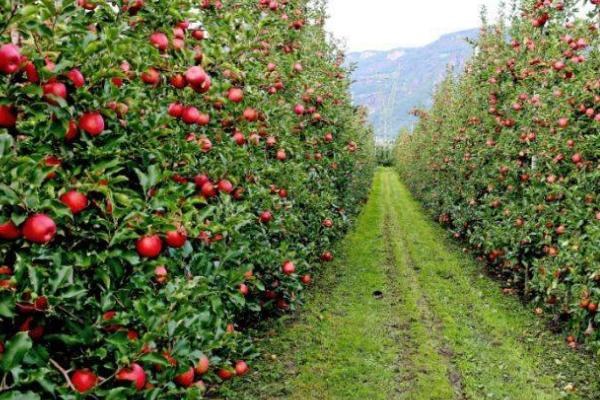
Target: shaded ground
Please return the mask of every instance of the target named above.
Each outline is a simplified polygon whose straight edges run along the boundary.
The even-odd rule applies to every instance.
[[[340,250],[341,258],[324,275],[297,319],[290,317],[275,323],[261,341],[264,359],[255,364],[248,379],[237,381],[227,388],[225,396],[232,399],[400,399],[414,400],[485,399],[513,400],[600,399],[600,382],[596,377],[599,365],[588,356],[570,351],[561,337],[549,333],[544,327],[544,321],[538,319],[515,298],[503,295],[500,286],[479,272],[480,267],[446,241],[444,232],[430,222],[391,169],[382,169],[377,172],[371,197],[353,233],[348,236]]]

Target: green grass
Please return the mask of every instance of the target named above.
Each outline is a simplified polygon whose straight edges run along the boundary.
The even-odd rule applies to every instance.
[[[486,399],[512,400],[600,399],[600,385],[596,376],[598,365],[591,357],[567,349],[562,338],[545,331],[543,320],[536,317],[514,297],[503,295],[500,285],[481,274],[481,267],[447,241],[445,233],[429,221],[391,169],[379,169],[370,198],[353,232],[347,237],[340,250],[343,255],[325,274],[309,296],[301,313],[276,322],[261,335],[260,346],[265,358],[255,363],[248,379],[236,381],[224,391],[224,397],[234,399],[401,399],[413,400]],[[372,296],[375,291],[383,291],[383,298]]]

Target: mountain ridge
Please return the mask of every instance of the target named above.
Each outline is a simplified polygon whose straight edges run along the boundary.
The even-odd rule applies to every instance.
[[[388,50],[369,50],[347,53],[347,66],[354,67],[352,74],[352,94],[355,104],[365,106],[369,111],[369,118],[374,127],[378,140],[392,140],[402,128],[410,129],[417,119],[408,113],[416,106],[425,107],[431,106],[431,97],[435,87],[444,78],[449,65],[459,72],[474,51],[466,39],[477,39],[480,29],[469,29],[442,35],[433,42],[421,47],[399,47]]]

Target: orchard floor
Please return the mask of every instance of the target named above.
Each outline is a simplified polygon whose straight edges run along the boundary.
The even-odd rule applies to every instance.
[[[231,399],[338,399],[479,400],[486,399],[511,400],[600,399],[599,364],[589,356],[568,349],[562,336],[552,334],[545,327],[545,321],[537,317],[515,297],[503,294],[500,285],[481,273],[481,267],[446,240],[446,234],[429,220],[391,169],[378,169],[370,198],[354,230],[342,244],[337,261],[329,267],[309,296],[301,312],[273,323],[259,340],[263,358],[255,362],[248,377],[225,387],[224,397]]]

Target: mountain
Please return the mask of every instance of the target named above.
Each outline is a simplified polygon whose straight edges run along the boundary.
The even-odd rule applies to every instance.
[[[395,138],[401,128],[410,128],[417,119],[408,113],[416,106],[427,107],[431,105],[431,98],[435,85],[441,81],[446,73],[448,65],[453,65],[459,72],[472,54],[473,48],[466,40],[478,38],[478,28],[444,35],[431,44],[418,48],[399,48],[387,51],[367,51],[348,53],[347,64],[354,67],[352,93],[355,104],[365,106],[369,109],[370,119],[375,129],[378,140],[386,140]]]

